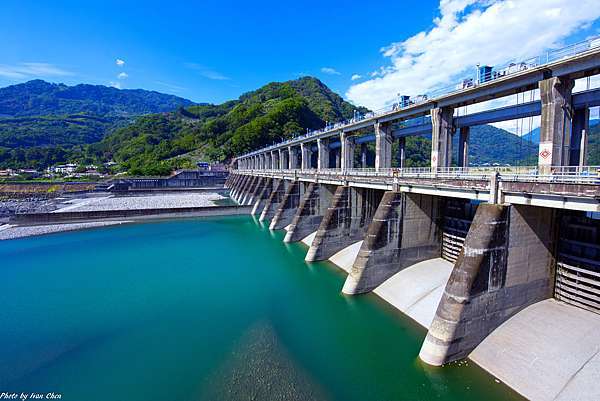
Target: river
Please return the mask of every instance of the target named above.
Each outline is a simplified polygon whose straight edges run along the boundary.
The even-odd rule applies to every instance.
[[[196,220],[178,220],[118,226],[0,242],[0,392],[58,393],[62,400],[84,401],[321,400],[365,401],[370,400],[519,400],[523,399],[468,360],[441,367],[428,367],[417,358],[426,331],[373,295],[349,297],[340,293],[346,274],[329,262],[304,263],[305,245],[282,243],[284,231],[274,232],[247,216]]]

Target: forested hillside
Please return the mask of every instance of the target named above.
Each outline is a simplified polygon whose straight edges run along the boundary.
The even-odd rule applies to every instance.
[[[99,85],[80,84],[75,86],[69,86],[62,84],[49,83],[42,80],[35,80],[24,83],[0,88],[0,117],[14,117],[83,114],[99,116],[134,116],[146,114],[173,111],[179,107],[193,105],[191,101],[176,96],[138,89],[120,89]]]
[[[351,118],[355,110],[366,112],[365,108],[356,108],[336,94],[315,78],[305,77],[297,80],[280,83],[271,83],[257,90],[244,94],[237,100],[218,105],[194,105],[167,115],[154,115],[141,118],[131,125],[116,131],[98,144],[90,147],[90,153],[99,158],[112,158],[131,172],[137,174],[152,174],[163,173],[174,167],[184,166],[191,161],[185,158],[173,158],[194,151],[202,160],[221,161],[229,159],[235,155],[266,145],[305,131],[323,127],[325,122]]]
[[[169,113],[158,113],[134,117],[123,115],[92,116],[81,112],[56,116],[15,117],[0,119],[0,167],[24,167],[43,168],[51,164],[69,161],[89,164],[114,160],[119,164],[118,168],[129,173],[146,175],[167,174],[174,168],[191,167],[196,160],[225,161],[234,156],[272,143],[310,129],[322,128],[326,123],[351,118],[356,110],[362,114],[369,110],[353,106],[315,78],[305,77],[300,79],[281,83],[270,83],[257,90],[243,94],[240,98],[219,105],[203,104],[180,107]],[[538,145],[498,128],[487,126],[472,127],[470,142],[470,165],[497,164],[535,164]],[[426,137],[407,137],[406,166],[425,166],[429,165],[431,141]],[[590,131],[590,164],[600,164],[600,125],[593,125]],[[112,108],[109,114],[117,113],[118,108]],[[373,153],[370,149],[369,157],[372,164]]]

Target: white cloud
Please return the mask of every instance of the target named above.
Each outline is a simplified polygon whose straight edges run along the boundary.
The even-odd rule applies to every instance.
[[[117,75],[118,80],[119,79],[124,79],[128,78],[128,74],[124,72],[122,72]]]
[[[362,78],[362,76],[358,74],[354,74],[351,76],[351,80],[353,81],[358,80]]]
[[[73,75],[73,73],[69,71],[60,68],[48,63],[32,62],[28,62],[24,63],[21,63],[17,65],[0,65],[0,76],[11,79],[23,79],[39,77],[47,77],[66,76]]]
[[[125,62],[124,60],[120,59],[116,59],[115,64],[116,62],[116,65],[120,67],[124,66]]]
[[[185,63],[185,66],[190,69],[197,71],[200,75],[208,79],[215,80],[230,80],[230,78],[216,71],[197,63]]]
[[[109,82],[109,86],[117,89],[122,89],[121,84],[120,82],[111,82],[113,81]]]
[[[182,91],[187,90],[187,88],[171,84],[161,81],[154,81],[156,84],[161,86],[172,92],[177,93]]]
[[[389,63],[370,74],[372,79],[351,86],[345,96],[351,101],[376,110],[395,100],[398,93],[416,95],[457,83],[462,76],[474,76],[476,63],[492,65],[503,64],[511,60],[521,60],[543,53],[546,49],[560,46],[563,39],[600,17],[600,9],[596,0],[579,0],[576,5],[570,0],[441,0],[439,8],[441,16],[433,21],[434,25],[430,30],[420,32],[401,42],[393,43],[381,50],[383,56],[389,59]]]
[[[333,75],[340,75],[342,74],[333,68],[329,67],[322,67],[321,70],[321,72],[326,74]]]

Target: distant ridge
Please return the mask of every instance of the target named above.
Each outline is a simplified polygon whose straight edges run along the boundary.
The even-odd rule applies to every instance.
[[[540,138],[540,129],[539,127],[532,130],[528,133],[524,135],[523,134],[523,139],[525,139],[535,144],[539,144]],[[590,121],[590,128],[591,128],[599,124],[600,124],[600,119],[593,119],[591,120]]]
[[[0,88],[0,116],[10,117],[40,116],[74,114],[79,113],[100,116],[118,116],[122,117],[173,111],[181,107],[186,107],[194,104],[194,102],[177,96],[139,89],[121,89],[99,85],[80,84],[73,86],[62,84],[51,83],[41,80],[33,80],[27,82]]]

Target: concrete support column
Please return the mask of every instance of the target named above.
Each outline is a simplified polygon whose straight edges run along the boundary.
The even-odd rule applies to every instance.
[[[404,168],[405,166],[405,155],[406,141],[406,137],[402,137],[398,138],[398,155],[397,153],[398,161],[398,167],[400,168]]]
[[[287,189],[282,200],[271,221],[269,228],[272,230],[282,229],[289,225],[294,217],[298,208],[303,195],[304,183],[297,181],[290,181],[288,185]]]
[[[287,149],[281,149],[279,150],[280,168],[283,169],[289,169],[289,154]]]
[[[324,184],[310,183],[307,187],[297,210],[292,220],[283,242],[294,242],[302,240],[311,234],[317,231],[325,213],[331,202],[336,187]]]
[[[448,107],[444,108],[436,108],[431,110],[432,132],[431,168],[435,170],[439,168],[449,167],[451,165],[452,147],[452,135],[454,131],[453,124],[453,108]]]
[[[362,168],[366,168],[367,166],[367,145],[366,143],[362,143],[360,147],[361,169]]]
[[[334,166],[336,169],[340,169],[341,167],[341,148],[339,148],[334,150]]]
[[[239,174],[238,174],[232,183],[230,193],[230,198],[234,200],[235,200],[235,195],[239,187],[240,181],[245,177]]]
[[[572,118],[573,120],[572,95],[572,90],[575,82],[571,79],[562,77],[553,77],[539,82],[540,95],[542,108],[541,113],[540,140],[538,158],[538,165],[541,173],[551,173],[551,166],[568,166],[569,164]]]
[[[291,170],[299,168],[298,167],[298,163],[297,148],[293,147],[289,146],[291,147],[288,147],[289,169]]]
[[[553,250],[555,246],[556,218],[554,209],[533,206],[480,204],[477,210],[464,243],[464,247],[456,262],[419,355],[424,362],[433,365],[440,365],[466,357],[480,342],[505,321],[526,307],[552,296],[554,265]]]
[[[346,171],[353,168],[354,157],[355,143],[352,137],[349,136],[346,132],[342,132],[340,135],[341,148],[340,151],[341,158],[340,163],[342,171]]]
[[[310,143],[303,142],[300,146],[301,148],[301,169],[306,170],[311,168],[311,148]]]
[[[259,220],[261,222],[272,219],[274,215],[281,203],[285,193],[287,186],[287,181],[283,179],[276,179],[274,182],[272,191],[261,213]]]
[[[330,153],[329,144],[329,139],[319,138],[317,140],[317,151],[318,155],[317,170],[321,170],[329,168],[329,151]]]
[[[391,192],[385,192],[369,227],[363,243],[351,270],[346,280],[342,291],[347,294],[357,294],[369,292],[400,271],[418,262],[439,257],[441,252],[440,223],[441,205],[438,196]]]
[[[250,176],[246,175],[243,175],[242,178],[232,193],[231,198],[238,203],[240,202],[240,196],[245,186],[248,182],[250,180]]]
[[[574,112],[572,132],[570,158],[569,156],[570,165],[579,166],[583,166],[587,165],[587,152],[588,144],[589,122],[589,108],[586,107],[581,109],[576,109]]]
[[[251,195],[254,190],[259,177],[255,176],[251,176],[251,178],[248,182],[248,183],[244,188],[240,196],[240,203],[241,205],[245,205],[249,204],[248,202]]]
[[[257,199],[260,191],[261,191],[264,186],[264,181],[267,179],[262,177],[257,177],[257,179],[255,183],[251,189],[247,198],[245,204],[250,205],[255,205]]]
[[[470,132],[470,127],[461,127],[459,132],[458,153],[458,167],[468,167],[468,152]]]
[[[272,191],[273,183],[273,178],[266,178],[261,182],[260,182],[256,191],[256,196],[254,200],[254,206],[251,212],[252,215],[256,215],[264,209],[265,204],[269,198]]]
[[[327,210],[305,258],[308,261],[326,260],[344,248],[363,239],[367,228],[381,199],[382,191],[372,189],[338,186],[334,195],[330,206]]]
[[[391,134],[391,126],[388,124],[376,122],[374,126],[375,130],[376,143],[375,156],[375,170],[378,171],[387,168],[391,168],[392,152],[392,146],[393,138]]]

